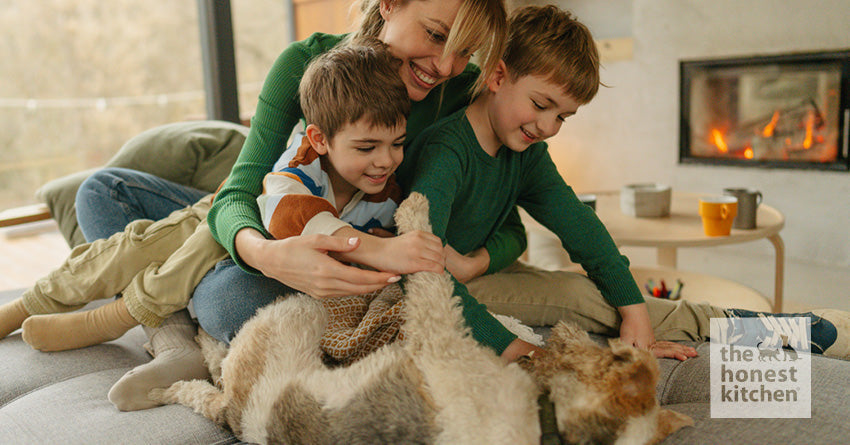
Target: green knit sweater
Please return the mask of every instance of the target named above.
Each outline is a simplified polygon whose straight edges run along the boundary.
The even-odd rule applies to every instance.
[[[573,261],[582,265],[608,302],[615,307],[645,302],[628,268],[628,259],[621,254],[604,226],[591,208],[582,203],[560,175],[550,157],[545,143],[534,144],[520,154],[502,146],[495,157],[490,157],[479,144],[464,111],[460,110],[422,133],[405,154],[416,164],[411,191],[423,193],[430,201],[430,217],[434,232],[463,255],[492,242],[495,231],[514,212],[517,204],[525,209],[531,216],[556,234]]]
[[[302,41],[293,43],[282,52],[272,67],[265,81],[247,139],[226,182],[218,193],[208,217],[209,226],[214,237],[243,269],[251,273],[258,273],[240,259],[235,251],[235,237],[237,232],[246,227],[254,228],[269,237],[262,224],[256,199],[262,190],[262,178],[269,172],[284,150],[292,129],[303,116],[298,98],[298,86],[309,61],[342,42],[345,36],[317,33]],[[411,141],[428,126],[469,103],[469,90],[477,78],[479,69],[471,64],[461,74],[451,79],[441,88],[436,88],[424,100],[413,103],[407,126],[407,141]],[[491,254],[500,268],[515,260],[525,249],[525,234],[518,218],[505,225],[497,234],[499,250]]]

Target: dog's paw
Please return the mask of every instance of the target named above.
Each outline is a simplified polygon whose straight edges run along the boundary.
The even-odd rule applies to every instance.
[[[409,195],[399,206],[395,214],[395,220],[400,234],[406,233],[418,230],[431,233],[431,227],[429,219],[429,206],[427,198],[422,194],[414,192]]]

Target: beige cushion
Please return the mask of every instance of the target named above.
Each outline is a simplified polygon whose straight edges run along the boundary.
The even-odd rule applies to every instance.
[[[105,166],[127,168],[147,172],[168,180],[210,192],[215,191],[229,173],[247,135],[248,127],[222,121],[192,121],[164,125],[146,131],[130,139]],[[77,224],[74,201],[78,186],[95,170],[91,170],[66,176],[47,183],[36,192],[37,197],[47,204],[63,235],[71,247],[86,242]]]

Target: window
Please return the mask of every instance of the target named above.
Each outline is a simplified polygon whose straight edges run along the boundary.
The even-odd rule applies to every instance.
[[[205,118],[205,107],[197,3],[186,1],[153,3],[137,0],[12,0],[0,10],[0,23],[4,43],[0,50],[0,136],[0,210],[35,202],[34,191],[45,182],[68,174],[102,165],[131,137],[147,129],[166,123]],[[274,0],[240,0],[232,5],[240,105],[243,114],[251,114],[266,73],[277,56],[288,43],[289,30],[285,2]]]

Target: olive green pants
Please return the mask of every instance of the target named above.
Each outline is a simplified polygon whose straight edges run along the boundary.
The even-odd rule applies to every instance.
[[[618,337],[621,318],[617,309],[608,303],[591,280],[581,274],[563,271],[546,271],[518,262],[501,271],[471,280],[467,285],[470,294],[494,313],[513,316],[525,324],[533,326],[552,325],[561,320],[573,321],[586,331]],[[697,304],[682,300],[673,301],[649,297],[646,302],[655,336],[659,340],[682,341],[695,341],[709,339],[710,318],[719,318],[728,316],[724,310],[707,304]]]
[[[129,224],[124,231],[107,238],[77,246],[61,266],[37,282],[34,287],[23,293],[23,304],[31,315],[64,312],[75,310],[94,300],[108,298],[121,293],[131,315],[142,324],[155,327],[173,313],[187,306],[195,287],[214,265],[227,257],[228,253],[213,238],[206,223],[206,216],[210,207],[211,197],[205,197],[193,206],[178,210],[160,221],[136,220]]]

